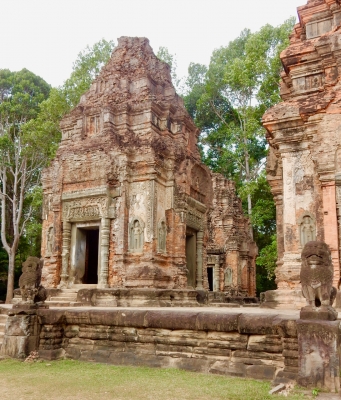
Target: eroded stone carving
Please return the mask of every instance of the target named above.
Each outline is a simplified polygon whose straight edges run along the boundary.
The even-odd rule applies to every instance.
[[[133,217],[131,222],[129,225],[129,238],[130,236],[129,245],[129,250],[132,252],[141,252],[143,251],[144,239],[144,222],[138,217]]]
[[[46,245],[47,255],[52,255],[53,251],[54,237],[54,233],[53,231],[54,229],[52,225],[48,230],[47,237],[47,243]]]
[[[327,319],[334,320],[338,317],[336,311],[332,308],[332,304],[336,296],[336,289],[332,287],[333,281],[333,268],[330,251],[326,243],[318,241],[311,241],[304,245],[302,253],[302,266],[300,276],[303,294],[307,301],[308,307],[303,308],[301,312],[301,319]],[[314,313],[318,308],[318,313]]]
[[[233,284],[233,272],[231,268],[226,268],[225,272],[224,277],[225,286],[232,286]]]
[[[22,274],[19,279],[19,285],[21,293],[22,299],[21,304],[32,304],[40,302],[44,302],[46,298],[46,293],[44,288],[40,285],[41,277],[41,270],[40,259],[36,257],[29,256],[26,261],[22,263]]]
[[[304,247],[306,243],[310,242],[311,241],[315,241],[316,237],[316,229],[315,224],[312,217],[309,215],[304,215],[299,226],[300,230],[300,242],[302,247]]]
[[[166,242],[167,228],[166,223],[164,218],[163,218],[159,221],[158,228],[158,248],[160,252],[165,252],[166,250]]]

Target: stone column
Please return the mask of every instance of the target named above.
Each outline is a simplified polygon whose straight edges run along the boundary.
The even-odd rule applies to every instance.
[[[63,288],[67,286],[68,280],[69,274],[68,276],[69,260],[70,255],[71,233],[71,223],[68,221],[63,221],[62,247],[62,269],[61,280],[59,285],[58,288]]]
[[[197,275],[196,273],[197,279],[197,284],[196,289],[201,290],[203,289],[203,231],[198,231],[196,236],[197,240],[196,246],[197,245],[196,251],[197,253]]]
[[[336,199],[337,215],[338,235],[338,239],[339,259],[339,263],[340,265],[341,257],[341,174],[337,174],[335,177],[336,191]],[[335,273],[335,268],[334,270],[334,275]],[[341,269],[341,264],[340,267]],[[335,274],[334,277],[335,279]]]
[[[100,253],[101,255],[100,260],[100,264],[99,279],[98,288],[104,288],[108,287],[108,266],[109,246],[110,218],[102,218],[101,223],[101,228]]]
[[[215,256],[214,272],[214,276],[213,289],[215,291],[219,291],[220,273],[220,264],[219,262],[220,258],[218,254],[217,256]]]

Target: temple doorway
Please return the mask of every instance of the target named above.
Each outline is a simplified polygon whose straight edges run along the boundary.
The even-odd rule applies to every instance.
[[[85,265],[85,271],[83,279],[84,284],[98,284],[98,256],[99,250],[98,252],[99,246],[99,228],[96,229],[86,230],[86,242]]]
[[[186,230],[186,264],[188,272],[187,275],[187,285],[188,287],[192,287],[194,290],[196,287],[196,240],[196,231],[188,228]]]
[[[79,284],[98,284],[99,250],[99,233],[100,229],[99,225],[78,224],[74,224],[72,228],[71,247],[71,266],[70,277],[72,283]]]
[[[214,289],[214,268],[212,267],[207,267],[207,274],[209,287],[209,291],[213,291]]]

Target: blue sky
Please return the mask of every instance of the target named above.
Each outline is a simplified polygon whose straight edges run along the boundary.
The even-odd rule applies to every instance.
[[[306,4],[306,0],[131,0],[0,0],[1,23],[0,28],[0,68],[7,68],[14,71],[27,68],[54,86],[60,85],[70,74],[73,62],[81,50],[103,38],[116,40],[119,36],[143,36],[148,37],[155,53],[160,46],[166,46],[172,54],[176,54],[179,76],[185,76],[190,61],[207,64],[214,49],[225,45],[239,35],[240,31],[246,27],[255,31],[267,23],[277,26],[291,16],[297,16],[296,7]]]

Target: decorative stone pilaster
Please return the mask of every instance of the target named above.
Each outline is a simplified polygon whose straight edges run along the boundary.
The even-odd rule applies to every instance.
[[[71,223],[68,221],[64,221],[63,224],[62,245],[62,269],[61,280],[59,285],[58,288],[65,288],[67,285],[69,274],[68,275],[69,261],[70,254],[71,232]]]
[[[108,287],[108,264],[109,246],[110,218],[101,218],[101,231],[100,250],[101,254],[100,261],[99,281],[98,288],[104,288]]]
[[[197,240],[197,244],[196,242],[197,248],[197,275],[196,273],[197,279],[197,284],[196,289],[203,289],[203,231],[198,231],[196,236]]]

